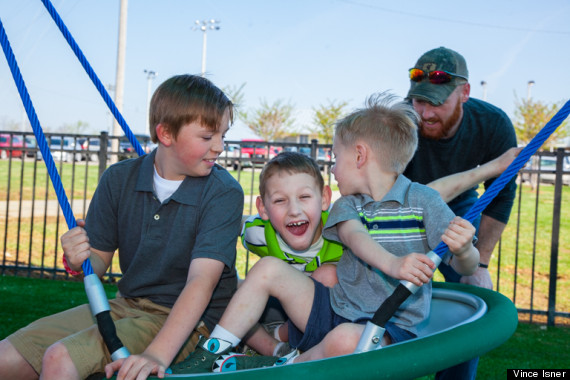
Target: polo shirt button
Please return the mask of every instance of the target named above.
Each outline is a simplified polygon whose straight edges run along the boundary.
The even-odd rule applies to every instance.
[[[158,221],[160,219],[160,215],[159,214],[155,214],[154,217],[154,219]]]

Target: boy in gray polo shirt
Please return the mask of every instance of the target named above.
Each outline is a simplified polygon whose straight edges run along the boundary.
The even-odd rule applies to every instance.
[[[118,285],[120,295],[109,301],[118,336],[132,355],[112,363],[92,318],[88,304],[37,321],[15,333],[0,343],[0,378],[37,379],[39,374],[46,378],[83,379],[94,373],[106,371],[108,376],[118,369],[120,378],[146,377],[150,372],[162,376],[170,364],[187,356],[194,348],[200,335],[208,335],[219,319],[236,288],[235,253],[243,209],[244,191],[227,171],[215,163],[224,146],[223,139],[233,119],[233,105],[223,92],[206,79],[190,75],[179,75],[165,81],[154,93],[150,108],[150,136],[158,145],[155,151],[140,158],[122,161],[108,168],[102,177],[90,205],[86,220],[62,236],[62,246],[71,270],[79,271],[84,260],[89,257],[95,273],[102,277],[112,261],[115,251],[119,250],[119,263],[123,275]]]
[[[276,257],[264,257],[255,264],[236,293],[208,340],[203,338],[189,358],[173,367],[174,373],[194,373],[214,370],[225,371],[305,361],[353,353],[367,322],[401,279],[419,285],[421,290],[407,300],[386,326],[383,345],[414,338],[415,326],[428,315],[431,292],[430,280],[436,265],[424,254],[436,247],[442,238],[454,256],[444,258],[458,271],[467,274],[476,271],[479,255],[472,242],[476,228],[463,219],[455,217],[436,191],[410,181],[401,175],[417,146],[417,115],[409,105],[402,102],[391,105],[391,97],[371,97],[366,108],[356,111],[337,123],[333,149],[336,158],[333,171],[343,197],[336,201],[323,231],[323,237],[339,241],[346,247],[337,266],[338,283],[331,289],[306,276]],[[299,355],[296,351],[284,358],[249,356],[229,353],[259,319],[269,295],[278,298],[290,319],[289,337],[291,346],[305,352]]]

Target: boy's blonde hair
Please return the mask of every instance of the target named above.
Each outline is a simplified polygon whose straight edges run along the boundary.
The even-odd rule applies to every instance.
[[[230,118],[230,124],[233,124],[233,104],[225,94],[209,80],[199,76],[185,74],[175,76],[168,79],[159,86],[152,96],[149,112],[149,131],[152,141],[157,143],[156,127],[162,123],[176,138],[182,126],[197,121],[211,130],[216,132],[220,126],[224,114],[228,109]]]
[[[318,165],[314,159],[303,154],[295,152],[282,152],[267,162],[260,175],[260,179],[259,190],[261,198],[265,199],[266,188],[268,179],[277,173],[285,171],[290,174],[304,173],[308,174],[314,178],[319,188],[320,193],[322,193],[324,186],[324,180]]]
[[[344,145],[351,146],[360,141],[364,141],[372,148],[373,152],[385,169],[401,174],[413,156],[418,145],[417,126],[420,119],[411,104],[402,101],[394,102],[397,97],[388,93],[384,92],[369,97],[366,101],[365,108],[358,109],[337,122],[335,129],[335,134]]]

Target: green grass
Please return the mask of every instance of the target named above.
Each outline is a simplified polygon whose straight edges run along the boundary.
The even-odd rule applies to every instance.
[[[539,325],[519,324],[513,336],[504,344],[481,357],[478,372],[478,379],[506,379],[506,370],[510,368],[527,369],[544,369],[567,368],[570,361],[570,354],[567,348],[570,341],[570,328],[562,326],[554,327],[548,327]],[[0,276],[0,337],[2,339],[14,331],[43,316],[52,314],[87,302],[82,282],[27,278],[8,276]],[[103,284],[109,298],[114,297],[116,286],[109,284]],[[434,375],[421,378],[432,379]]]
[[[477,379],[507,379],[507,369],[567,369],[570,362],[570,354],[568,350],[568,343],[570,339],[570,328],[565,326],[549,327],[541,325],[519,323],[514,335],[502,345],[480,357],[477,374]],[[434,379],[434,375],[421,377],[422,380]]]
[[[9,276],[0,276],[0,292],[1,296],[0,303],[0,340],[14,331],[44,316],[53,314],[88,302],[83,282],[74,280],[67,281]],[[116,286],[109,284],[103,284],[108,297],[113,298],[116,292]]]

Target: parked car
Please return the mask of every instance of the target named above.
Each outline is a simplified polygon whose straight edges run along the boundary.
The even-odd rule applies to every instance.
[[[543,183],[555,183],[556,175],[555,173],[556,169],[557,158],[552,156],[543,156],[540,160],[540,171],[553,171],[548,173],[540,172],[540,181]],[[563,158],[563,171],[570,172],[570,157],[567,156]],[[563,185],[570,186],[570,174],[562,174],[562,181]]]
[[[23,156],[23,151],[24,145],[21,137],[8,134],[0,134],[0,159],[7,159],[9,156],[15,158]]]
[[[79,161],[86,159],[86,153],[83,152],[83,148],[80,140],[73,137],[52,136],[47,140],[49,141],[50,149],[52,156],[55,161],[62,161],[66,162]]]
[[[267,144],[264,140],[258,139],[243,139],[241,145],[234,149],[234,160],[233,167],[235,171],[241,167],[250,167],[253,165],[260,166],[264,165],[265,161],[268,156],[268,149]]]
[[[119,146],[119,160],[123,160],[129,158],[137,157],[137,153],[135,149],[131,143],[126,136],[120,139]],[[152,142],[149,135],[135,135],[136,138],[144,152],[145,153],[149,153],[157,147],[157,144]]]
[[[100,138],[91,138],[83,140],[81,144],[83,151],[87,152],[85,156],[89,161],[98,162],[99,160],[99,153],[101,149],[101,145]],[[110,152],[111,150],[111,140],[107,140],[108,142],[107,151]]]
[[[237,154],[239,154],[239,145],[231,144],[228,144],[224,145],[224,150],[219,156],[217,161],[219,165],[227,167],[233,167],[235,163],[235,159]]]
[[[320,148],[318,148],[317,152],[317,156],[316,158],[318,163],[321,170],[324,170],[327,165],[329,168],[332,166],[331,161],[331,153],[330,149]]]
[[[42,156],[37,145],[37,142],[34,136],[29,136],[24,138],[24,144],[26,157],[33,157],[37,159],[38,160],[42,159]]]

